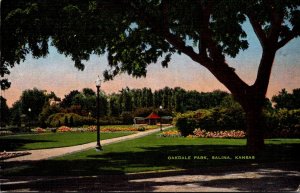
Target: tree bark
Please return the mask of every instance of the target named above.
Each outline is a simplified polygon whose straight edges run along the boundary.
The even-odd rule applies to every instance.
[[[255,108],[251,109],[249,109],[246,111],[246,115],[247,135],[247,148],[248,152],[252,154],[256,154],[262,150],[264,149],[264,133],[262,113],[262,108]]]

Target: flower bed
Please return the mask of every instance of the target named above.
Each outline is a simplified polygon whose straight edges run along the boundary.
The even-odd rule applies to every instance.
[[[39,133],[43,133],[47,131],[48,130],[38,127],[36,128],[31,130],[32,132]]]
[[[111,127],[113,128],[105,128],[101,129],[101,131],[106,132],[110,132],[125,131],[138,131],[138,128],[133,128],[135,127],[130,128],[132,127],[126,128],[115,128]]]
[[[65,126],[62,126],[58,128],[57,131],[58,132],[69,132],[73,130],[69,127]]]
[[[160,137],[181,137],[181,133],[179,131],[175,130],[171,130],[169,131],[164,131],[161,133],[157,135]]]
[[[9,135],[13,134],[13,132],[12,131],[4,130],[2,131],[0,131],[0,136]]]
[[[232,130],[226,131],[220,131],[208,132],[204,130],[199,129],[195,129],[193,133],[195,137],[199,137],[212,138],[244,138],[245,136],[245,132],[243,131]]]
[[[22,156],[32,154],[28,152],[0,152],[0,160],[3,160],[12,158]]]

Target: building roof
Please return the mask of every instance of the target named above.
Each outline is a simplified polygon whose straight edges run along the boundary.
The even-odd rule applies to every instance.
[[[156,113],[152,112],[151,114],[146,117],[146,119],[160,119],[160,118]]]

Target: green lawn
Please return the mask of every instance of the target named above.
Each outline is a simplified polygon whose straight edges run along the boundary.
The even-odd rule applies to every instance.
[[[270,139],[266,140],[266,149],[260,155],[256,156],[254,160],[248,159],[235,159],[235,156],[253,156],[246,153],[245,149],[246,139],[223,139],[201,138],[159,138],[156,133],[145,137],[104,146],[102,152],[97,152],[93,149],[65,156],[51,160],[36,162],[22,163],[21,166],[17,167],[19,163],[7,163],[4,175],[64,175],[62,176],[73,175],[78,176],[83,175],[118,174],[137,172],[176,169],[204,168],[218,166],[231,166],[241,164],[272,162],[282,162],[298,161],[298,150],[300,147],[300,139]],[[212,158],[212,156],[226,156],[230,158],[221,160]],[[207,159],[194,159],[195,156],[207,156]],[[192,157],[188,160],[184,159],[174,159],[179,157],[184,158]]]
[[[96,141],[96,132],[68,132],[64,133],[54,133],[34,134],[12,135],[8,136],[4,136],[0,137],[0,151],[5,151],[25,150],[40,149],[60,147],[72,146],[91,142]],[[123,132],[101,133],[101,139],[107,139],[114,138],[131,134],[135,132]]]

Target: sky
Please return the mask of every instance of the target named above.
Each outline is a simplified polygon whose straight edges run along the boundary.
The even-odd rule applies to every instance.
[[[91,56],[90,60],[85,63],[85,71],[80,71],[74,67],[74,62],[69,58],[62,55],[57,52],[56,48],[50,46],[49,55],[45,58],[35,59],[28,55],[25,61],[11,69],[11,74],[5,77],[12,81],[11,88],[5,91],[1,91],[1,95],[7,99],[7,103],[9,107],[20,98],[23,90],[37,88],[42,90],[53,91],[58,97],[62,98],[72,90],[81,90],[87,87],[96,90],[95,85],[95,81],[98,75],[102,75],[103,71],[108,68],[106,56]],[[152,89],[152,91],[161,89],[167,86],[171,88],[177,87],[181,87],[187,90],[196,90],[200,92],[210,92],[217,89],[228,91],[209,71],[199,64],[194,62],[188,57],[183,54],[173,56],[168,68],[163,68],[160,63],[161,60],[154,64],[150,64],[147,69],[148,71],[146,78],[134,78],[126,74],[119,75],[111,81],[103,82],[101,86],[101,90],[108,94],[119,91],[127,86],[132,89],[147,87]],[[268,90],[267,97],[270,98],[275,95],[283,88],[290,92],[295,88],[300,88],[300,37],[288,43],[285,47],[277,51],[277,54],[274,62]],[[248,22],[247,21],[243,27],[248,34],[247,39],[249,43],[249,48],[245,51],[241,51],[236,58],[226,58],[227,62],[231,67],[235,68],[237,73],[247,84],[251,85],[255,80],[259,62],[261,55],[261,48],[258,40]]]

